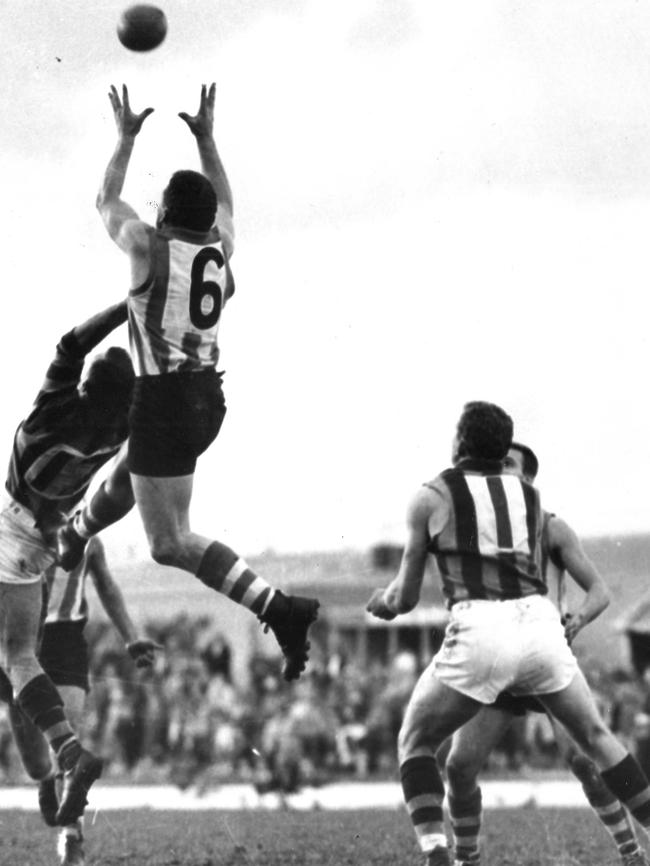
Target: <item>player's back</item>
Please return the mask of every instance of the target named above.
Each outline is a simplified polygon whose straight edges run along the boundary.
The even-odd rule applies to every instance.
[[[438,492],[447,504],[447,518],[444,526],[430,541],[428,549],[435,557],[442,578],[443,590],[449,604],[468,599],[505,600],[546,593],[546,586],[540,570],[542,517],[538,491],[531,485],[512,475],[502,474],[499,463],[464,460],[454,467],[445,471],[427,485]]]
[[[234,280],[218,230],[202,233],[175,228],[166,227],[158,230],[150,229],[150,272],[145,282],[129,292],[129,324],[131,351],[138,376],[158,375],[175,372],[192,372],[215,367],[218,360],[218,330],[223,307],[234,291]]]

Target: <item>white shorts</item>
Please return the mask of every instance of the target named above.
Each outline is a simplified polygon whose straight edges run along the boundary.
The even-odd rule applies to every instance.
[[[498,601],[477,600],[460,602],[453,606],[442,646],[428,667],[437,679],[456,690],[485,704],[491,704],[504,689],[515,695],[544,694],[560,691],[569,685],[578,670],[577,662],[566,640],[558,611],[546,596],[533,595],[521,599]]]
[[[36,528],[33,513],[4,493],[0,498],[0,583],[19,584],[35,583],[41,579],[45,570],[56,561],[55,552],[47,545],[40,530]]]

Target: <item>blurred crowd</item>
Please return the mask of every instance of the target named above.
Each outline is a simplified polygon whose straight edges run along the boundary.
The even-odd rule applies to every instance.
[[[415,655],[402,651],[387,663],[376,662],[361,667],[343,651],[326,652],[314,646],[308,672],[296,683],[288,684],[281,678],[279,658],[253,657],[247,689],[235,686],[232,676],[231,649],[210,620],[179,618],[149,627],[148,633],[164,647],[151,671],[138,673],[119,645],[114,632],[106,623],[92,623],[87,627],[92,668],[92,684],[84,733],[85,741],[108,760],[106,775],[124,781],[163,782],[205,790],[231,780],[252,782],[260,793],[274,791],[289,793],[307,785],[317,785],[337,779],[396,778],[395,742],[403,711],[421,669]],[[650,668],[640,677],[625,671],[588,670],[587,675],[605,719],[650,773]],[[485,768],[485,774],[519,774],[529,769],[563,767],[551,726],[545,715],[532,713],[515,721]],[[26,780],[13,745],[5,707],[0,704],[0,772],[9,783]]]

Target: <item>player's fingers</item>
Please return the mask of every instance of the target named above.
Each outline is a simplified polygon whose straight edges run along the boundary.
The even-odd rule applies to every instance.
[[[210,86],[208,93],[208,103],[210,107],[214,106],[216,90],[216,85],[214,81]]]
[[[128,89],[125,83],[122,86],[122,98],[124,107],[127,108],[129,107],[129,100]]]

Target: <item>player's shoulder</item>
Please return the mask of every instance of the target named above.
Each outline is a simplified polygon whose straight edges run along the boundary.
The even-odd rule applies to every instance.
[[[549,533],[558,536],[569,534],[574,534],[573,530],[565,520],[553,512],[549,512],[544,509],[543,516],[545,525]]]
[[[580,546],[580,542],[576,532],[564,519],[555,514],[549,514],[548,518],[545,522],[547,546],[550,550],[554,550],[559,552]]]
[[[140,253],[148,252],[150,245],[152,236],[155,230],[151,225],[138,218],[126,219],[120,228],[119,239],[119,243],[123,248],[127,249],[131,252]]]
[[[421,484],[412,497],[409,506],[409,512],[411,519],[424,521],[446,504],[447,499],[445,490],[439,481],[440,476],[437,476],[434,480]]]

